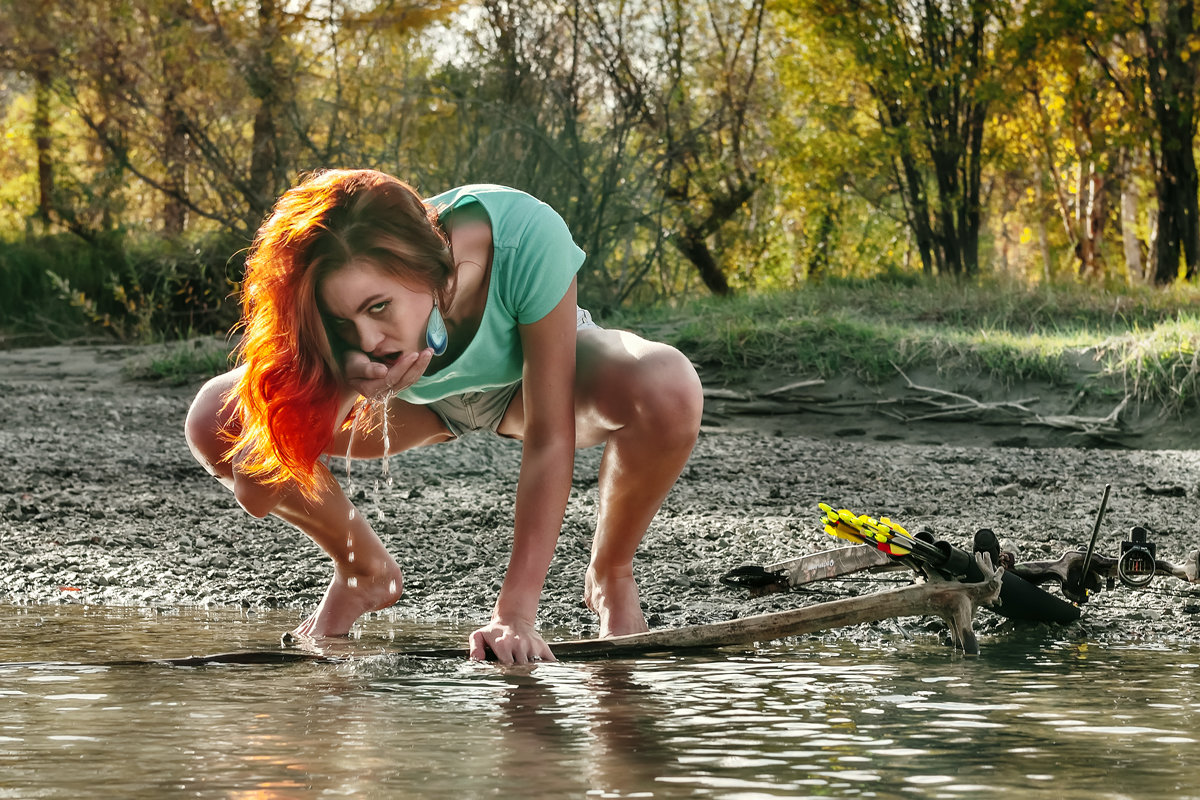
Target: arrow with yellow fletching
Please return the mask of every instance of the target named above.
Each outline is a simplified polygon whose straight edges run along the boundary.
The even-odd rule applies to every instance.
[[[827,534],[853,542],[870,545],[892,556],[910,555],[916,541],[902,526],[885,517],[878,520],[866,515],[857,515],[845,509],[835,510],[827,504],[820,502],[819,507],[823,515],[824,530]]]

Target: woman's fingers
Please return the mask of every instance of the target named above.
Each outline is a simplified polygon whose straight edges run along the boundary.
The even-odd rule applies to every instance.
[[[428,348],[418,352],[405,354],[386,372],[386,381],[388,385],[388,391],[400,391],[408,388],[417,382],[428,366],[433,354],[432,349]]]
[[[517,632],[508,626],[493,623],[472,633],[469,639],[469,657],[474,660],[487,660],[489,650],[499,663],[507,665],[533,663],[556,660],[551,650],[539,634],[533,631]]]
[[[343,368],[347,384],[364,397],[376,398],[409,388],[423,375],[432,357],[432,350],[428,348],[421,351],[408,353],[402,356],[389,368],[386,364],[373,360],[363,352],[355,350],[348,350],[343,360]]]
[[[347,380],[374,380],[383,378],[387,373],[387,365],[374,361],[366,354],[358,350],[348,350],[345,354],[343,361],[343,367]]]

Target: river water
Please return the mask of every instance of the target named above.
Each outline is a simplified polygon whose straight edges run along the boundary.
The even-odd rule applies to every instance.
[[[460,644],[466,630],[420,628],[382,616],[365,622],[360,635],[342,645],[340,663],[200,667],[98,666],[109,660],[192,655],[244,648],[274,649],[278,633],[296,622],[291,615],[223,610],[98,608],[68,605],[0,608],[0,798],[209,798],[424,797],[617,798],[935,797],[1200,798],[1200,651],[1193,646],[1060,640],[1046,630],[984,638],[982,655],[969,659],[922,638],[865,645],[812,637],[741,651],[509,668],[449,659],[421,659],[395,655],[397,649]]]

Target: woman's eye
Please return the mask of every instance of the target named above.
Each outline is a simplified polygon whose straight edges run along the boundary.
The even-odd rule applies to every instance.
[[[382,301],[369,307],[368,310],[369,313],[376,314],[380,313],[387,307],[388,303],[387,301]]]

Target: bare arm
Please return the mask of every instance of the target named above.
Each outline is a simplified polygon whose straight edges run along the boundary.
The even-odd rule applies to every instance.
[[[523,451],[516,496],[513,551],[490,624],[471,635],[471,657],[483,659],[485,643],[503,663],[524,662],[534,658],[553,659],[551,651],[535,630],[536,613],[544,583],[562,525],[571,484],[575,442],[574,390],[575,378],[576,285],[573,281],[566,295],[548,315],[538,322],[519,327],[524,355],[523,388],[524,422]]]

